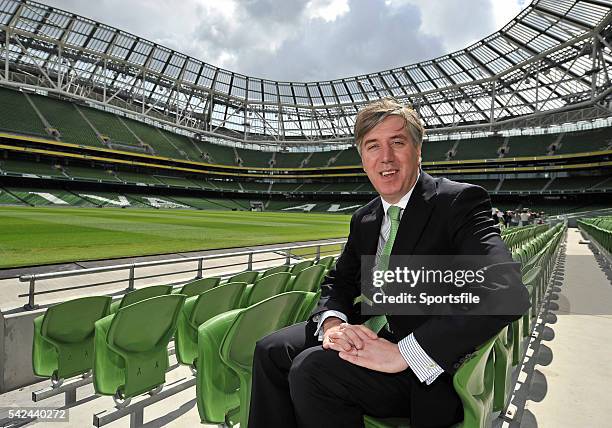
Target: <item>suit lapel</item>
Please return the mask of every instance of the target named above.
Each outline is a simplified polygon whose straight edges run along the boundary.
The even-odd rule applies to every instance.
[[[370,211],[361,218],[361,235],[360,237],[362,253],[364,255],[375,255],[377,250],[378,242],[383,216],[383,212],[382,203],[379,196],[374,202]]]
[[[433,204],[432,198],[436,193],[436,184],[432,177],[421,171],[421,175],[413,191],[402,217],[392,251],[392,254],[403,255],[411,254],[418,243],[425,229],[431,215]]]

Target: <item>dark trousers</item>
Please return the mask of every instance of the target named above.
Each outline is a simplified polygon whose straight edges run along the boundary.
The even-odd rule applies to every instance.
[[[254,356],[249,428],[304,427],[322,428],[329,427],[363,427],[363,414],[381,418],[400,417],[412,417],[411,426],[432,427],[448,426],[462,419],[462,408],[458,397],[452,388],[449,375],[444,374],[429,386],[422,385],[410,369],[394,374],[383,373],[363,368],[342,360],[336,351],[323,349],[315,336],[313,323],[304,322],[283,329],[264,338],[257,343]],[[430,413],[427,417],[415,417],[423,412]],[[416,400],[411,396],[415,394],[422,397]],[[415,412],[415,405],[424,408]]]

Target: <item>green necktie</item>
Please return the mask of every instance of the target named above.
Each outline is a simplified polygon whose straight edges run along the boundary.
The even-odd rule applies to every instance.
[[[397,206],[390,206],[387,211],[390,219],[390,230],[384,247],[379,257],[379,260],[377,266],[377,270],[387,270],[389,264],[389,260],[397,232],[400,222],[400,218],[401,208]],[[367,320],[364,324],[366,326],[376,333],[378,333],[387,323],[387,319],[385,315],[377,315]]]

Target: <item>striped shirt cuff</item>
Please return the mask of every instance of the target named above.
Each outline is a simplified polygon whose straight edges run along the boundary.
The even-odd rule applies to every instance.
[[[335,317],[339,318],[343,320],[343,322],[347,322],[347,316],[341,312],[332,310],[329,310],[314,316],[313,319],[314,322],[317,322],[317,328],[314,335],[317,336],[319,341],[323,341],[324,332],[322,328],[322,325],[325,320],[330,317]]]
[[[413,334],[411,334],[398,342],[399,351],[419,380],[421,382],[425,382],[428,386],[435,381],[439,375],[445,371],[423,350]]]

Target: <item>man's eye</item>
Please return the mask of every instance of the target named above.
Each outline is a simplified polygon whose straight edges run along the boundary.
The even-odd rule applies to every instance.
[[[393,141],[392,144],[395,145],[404,145],[404,142],[400,140],[396,140],[398,141]]]
[[[380,146],[376,144],[371,144],[366,147],[366,150],[371,151],[376,149]]]

